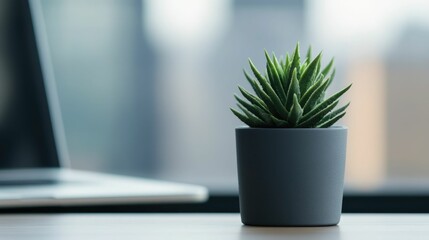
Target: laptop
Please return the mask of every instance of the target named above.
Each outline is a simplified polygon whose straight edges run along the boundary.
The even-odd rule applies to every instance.
[[[41,4],[39,0],[1,0],[0,5],[0,81],[0,207],[68,206],[77,205],[144,203],[166,203],[201,202],[207,199],[207,189],[201,186],[98,173],[74,170],[70,169],[66,143],[50,56]]]

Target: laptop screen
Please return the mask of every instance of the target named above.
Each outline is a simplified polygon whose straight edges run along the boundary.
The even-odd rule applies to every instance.
[[[0,169],[47,167],[57,167],[59,164],[47,102],[46,94],[42,74],[28,2],[24,0],[1,0],[0,5],[0,119]]]

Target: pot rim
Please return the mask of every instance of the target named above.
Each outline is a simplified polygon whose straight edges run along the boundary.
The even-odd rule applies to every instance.
[[[348,130],[348,127],[346,126],[340,125],[336,125],[328,128],[257,128],[246,126],[242,126],[236,127],[236,130],[244,130],[263,131],[325,131],[344,130]]]

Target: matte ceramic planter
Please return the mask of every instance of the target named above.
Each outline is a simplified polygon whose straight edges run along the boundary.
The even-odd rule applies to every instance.
[[[245,127],[236,129],[237,160],[238,166],[240,209],[242,222],[247,225],[272,226],[325,226],[338,224],[341,215],[347,136],[347,129],[343,127],[293,129],[268,128],[254,128]]]

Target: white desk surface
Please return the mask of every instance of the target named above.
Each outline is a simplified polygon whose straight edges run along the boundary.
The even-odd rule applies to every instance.
[[[122,240],[133,239],[157,240],[159,239],[196,240],[217,239],[221,240],[252,239],[279,239],[286,240],[303,239],[333,240],[342,239],[371,240],[376,239],[385,240],[408,239],[412,240],[423,239],[429,239],[429,214],[344,214],[339,225],[334,227],[286,228],[250,227],[242,225],[238,214],[57,214],[55,215],[0,215],[0,240],[11,239],[15,240],[26,239],[50,239],[61,240],[68,239],[85,240],[118,239]]]

